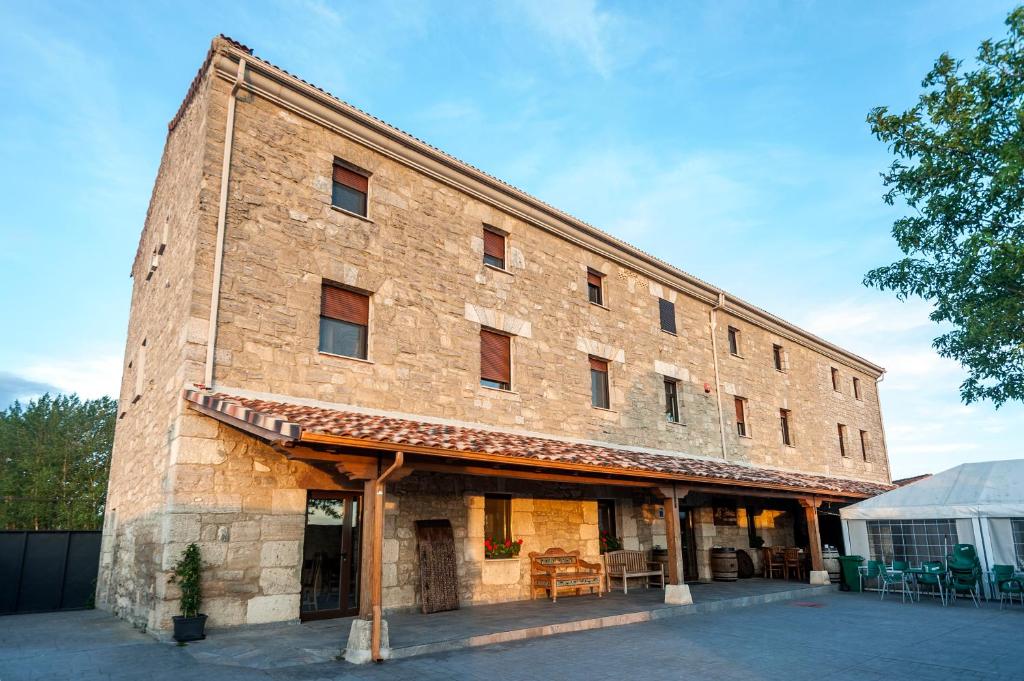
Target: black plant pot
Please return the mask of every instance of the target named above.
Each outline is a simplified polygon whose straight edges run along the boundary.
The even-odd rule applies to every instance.
[[[205,625],[208,615],[202,614],[193,617],[177,616],[172,617],[173,621],[174,631],[173,638],[179,642],[187,642],[205,639]]]

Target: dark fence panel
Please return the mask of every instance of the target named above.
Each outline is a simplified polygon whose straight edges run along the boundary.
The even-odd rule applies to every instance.
[[[20,532],[0,531],[0,614],[87,608],[92,601],[98,569],[101,531],[26,531]]]

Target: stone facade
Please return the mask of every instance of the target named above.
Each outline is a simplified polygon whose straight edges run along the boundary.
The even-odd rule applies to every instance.
[[[230,168],[213,384],[225,388],[715,458],[805,472],[885,482],[889,477],[876,385],[878,368],[747,306],[728,301],[713,315],[714,301],[680,274],[643,268],[625,246],[578,232],[555,213],[547,226],[528,216],[510,187],[489,196],[464,188],[484,181],[464,169],[465,187],[445,179],[436,159],[409,160],[421,151],[392,151],[367,127],[345,132],[310,91],[281,72],[250,57],[246,83],[238,92]],[[134,287],[96,602],[143,627],[164,631],[178,604],[169,569],[187,542],[199,542],[208,568],[204,584],[211,627],[296,619],[307,489],[344,489],[346,480],[325,468],[289,460],[254,438],[191,410],[181,400],[182,389],[204,381],[227,114],[239,48],[218,38],[170,132],[132,272]],[[413,473],[386,498],[384,606],[407,607],[417,603],[414,519],[449,517],[459,542],[461,595],[467,603],[527,597],[526,561],[483,561],[482,495],[502,484],[513,497],[513,531],[530,551],[560,545],[597,558],[597,498],[617,497],[618,528],[628,549],[665,545],[665,527],[651,499],[609,490]],[[371,294],[368,355],[366,361],[318,353],[320,295],[323,282],[338,283]],[[479,330],[484,325],[512,334],[512,390],[494,390],[480,386]],[[336,158],[370,173],[367,218],[331,206],[331,171]],[[588,358],[592,353],[610,360],[611,409],[591,408]],[[483,265],[483,225],[507,233],[507,271]],[[665,422],[663,378],[678,379],[681,423]],[[587,269],[604,273],[604,306],[587,302]],[[750,437],[737,436],[732,396],[747,398]],[[675,303],[676,334],[659,329],[659,297]],[[779,432],[778,409],[791,410],[794,446],[783,445]],[[848,457],[838,453],[837,423],[849,428]],[[786,371],[773,368],[772,344],[785,348]],[[739,356],[728,353],[729,326],[741,332]],[[862,458],[856,435],[866,430],[872,448]],[[274,96],[263,86],[271,76],[286,85]],[[842,391],[833,391],[830,368],[840,369]],[[849,381],[860,378],[863,399],[853,399]]]

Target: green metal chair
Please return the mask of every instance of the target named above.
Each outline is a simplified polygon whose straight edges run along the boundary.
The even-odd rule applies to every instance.
[[[932,587],[931,591],[933,598],[936,590],[944,607],[946,604],[946,591],[945,587],[947,576],[945,567],[941,561],[927,561],[922,564],[923,572],[915,573],[915,581],[918,593],[918,599],[920,602],[920,589],[921,585],[926,585]]]
[[[1012,607],[1014,594],[1019,596],[1023,607],[1024,605],[1024,584],[1021,579],[1014,576],[1014,566],[997,564],[993,566],[993,577],[997,591],[1000,597],[1000,609],[1003,608],[1004,599],[1008,596]]]
[[[891,586],[898,584],[901,586],[901,602],[905,603],[907,592],[904,580],[904,574],[890,571],[884,563],[879,562],[878,569],[879,569],[878,580],[881,590],[880,600],[884,600],[885,595],[889,592]]]
[[[894,560],[892,564],[892,569],[898,571],[902,572],[910,568],[909,562],[904,560]]]

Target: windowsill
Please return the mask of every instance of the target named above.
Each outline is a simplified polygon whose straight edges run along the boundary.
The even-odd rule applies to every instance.
[[[775,368],[776,372],[782,374],[786,374],[789,372],[785,369],[783,369]]]
[[[739,438],[751,440],[752,439],[752,435],[746,434],[741,435],[737,434]]]
[[[511,276],[515,276],[515,274],[509,270],[505,268],[501,268],[487,263],[483,263],[483,266],[488,269],[506,274]]]
[[[324,351],[318,351],[318,354],[323,356],[353,361],[366,364],[374,364],[373,360],[343,355],[328,352]]]
[[[373,220],[369,219],[368,217],[340,207],[332,204],[331,203],[330,208],[335,211],[343,214],[349,216],[354,217],[362,221],[366,222],[370,224],[375,224]]]
[[[671,426],[677,427],[681,427],[685,428],[686,424],[682,422],[676,421],[666,421],[665,423]]]
[[[610,312],[610,308],[609,308],[605,305],[601,303],[597,303],[593,301],[588,300],[589,304],[596,307],[603,309]]]
[[[618,412],[609,408],[601,407],[593,405],[592,404],[592,409],[609,413],[612,413],[617,414]]]
[[[790,449],[795,449],[797,448],[795,444],[787,443],[783,443],[785,447],[789,448]]]
[[[674,332],[669,331],[665,329],[660,329],[661,332],[670,335],[674,337],[678,337],[678,334]]]
[[[500,562],[519,561],[520,559],[517,555],[516,557],[504,558],[491,558],[485,557],[485,562],[492,562],[490,563]]]
[[[735,358],[742,359],[746,359],[743,355],[735,353],[729,352],[730,356]]]
[[[482,389],[510,395],[518,395],[519,393],[511,388],[507,389],[494,387],[490,386],[480,385],[479,387]]]

